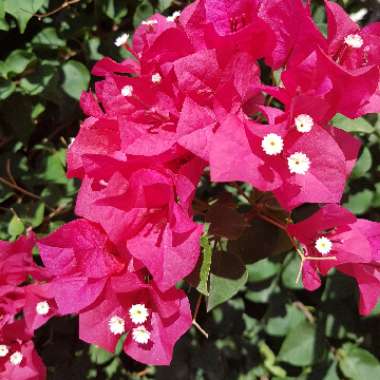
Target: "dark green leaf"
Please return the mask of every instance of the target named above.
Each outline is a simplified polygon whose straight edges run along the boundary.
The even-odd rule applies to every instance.
[[[324,351],[325,342],[320,342],[317,338],[317,334],[316,327],[305,320],[299,324],[290,331],[282,344],[278,357],[280,361],[286,362],[295,366],[304,366],[311,365],[322,359],[320,353]]]
[[[355,214],[358,215],[364,214],[369,209],[374,198],[374,192],[371,191],[367,189],[354,194],[349,196],[348,202],[343,205]]]
[[[215,252],[213,256],[210,277],[210,286],[209,295],[207,303],[207,310],[210,311],[215,307],[233,297],[245,284],[248,278],[248,274],[244,265],[239,257],[229,252]]]
[[[366,120],[364,118],[350,119],[344,116],[339,114],[340,115],[335,116],[332,122],[333,125],[348,132],[372,133],[374,131],[374,127]]]
[[[8,226],[8,232],[12,239],[14,239],[16,238],[24,232],[25,228],[23,221],[16,215],[14,215],[11,220]]]
[[[13,16],[17,19],[20,31],[22,33],[25,31],[27,24],[32,17],[40,10],[41,6],[46,5],[47,1],[45,0],[5,0],[5,11]]]
[[[372,379],[380,379],[380,364],[377,358],[366,350],[358,347],[351,343],[346,343],[339,351],[339,355],[341,359],[339,363],[340,368],[344,375],[349,379],[355,380]]]
[[[133,22],[134,26],[137,27],[141,22],[149,17],[153,14],[153,8],[151,4],[148,0],[142,0],[139,4],[134,15]]]
[[[64,81],[62,87],[66,94],[75,99],[79,99],[83,91],[87,90],[90,79],[90,74],[87,68],[81,63],[75,60],[71,60],[64,64],[62,69],[64,73]]]

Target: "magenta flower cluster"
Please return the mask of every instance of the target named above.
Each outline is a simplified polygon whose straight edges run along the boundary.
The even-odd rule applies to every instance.
[[[307,220],[287,227],[288,233],[300,242],[303,252],[303,283],[307,289],[316,289],[320,284],[319,275],[325,275],[333,267],[357,280],[360,291],[360,313],[369,314],[380,298],[380,224],[357,218],[339,205],[346,181],[358,157],[361,141],[330,123],[337,113],[353,118],[380,111],[380,22],[361,29],[336,3],[325,1],[328,24],[327,38],[320,32],[311,17],[310,5],[300,0],[197,0],[182,11],[167,17],[156,14],[138,26],[131,43],[128,35],[122,35],[114,43],[129,50],[131,57],[119,63],[105,57],[94,66],[93,75],[103,78],[95,83],[95,93],[83,93],[80,104],[87,117],[67,152],[68,176],[82,180],[75,211],[79,218],[36,242],[33,235],[0,246],[0,328],[0,375],[10,380],[39,380],[44,378],[44,369],[31,341],[34,331],[53,316],[79,315],[80,339],[112,352],[125,334],[124,352],[144,364],[163,365],[170,364],[174,344],[193,324],[187,295],[175,285],[192,272],[199,258],[202,225],[194,222],[191,206],[200,177],[207,166],[213,182],[245,181],[261,191],[271,191],[283,208],[289,211],[305,203],[323,204],[320,210]],[[277,79],[270,85],[261,82],[263,64],[271,69]],[[37,268],[32,261],[31,250],[36,243],[45,268]],[[31,285],[22,286],[29,275],[35,279]],[[15,318],[23,310],[23,319]]]

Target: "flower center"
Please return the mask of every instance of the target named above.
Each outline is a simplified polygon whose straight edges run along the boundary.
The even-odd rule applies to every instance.
[[[126,97],[131,97],[133,93],[133,87],[131,85],[127,85],[123,87],[121,91],[121,94]]]
[[[282,137],[274,133],[270,133],[264,137],[261,144],[262,148],[267,155],[277,155],[281,153],[283,149],[283,141]]]
[[[48,302],[47,301],[43,301],[38,303],[37,303],[36,307],[36,311],[38,315],[44,316],[48,314],[50,310],[50,307]]]
[[[154,73],[151,77],[151,81],[156,84],[159,84],[161,82],[162,78],[160,74],[158,73]]]
[[[346,44],[347,45],[355,49],[358,49],[362,47],[364,42],[361,36],[357,34],[350,34],[345,37],[344,41]]]
[[[148,318],[149,314],[148,310],[144,304],[135,304],[130,307],[129,311],[129,315],[131,319],[134,324],[141,324],[145,323]]]
[[[3,357],[7,356],[9,352],[8,346],[4,345],[0,345],[0,358]]]
[[[169,16],[166,18],[168,22],[174,22],[180,17],[181,13],[182,12],[176,11],[170,16]]]
[[[121,47],[122,45],[126,44],[129,38],[129,34],[125,33],[115,39],[114,43],[117,47]]]
[[[135,342],[142,344],[147,344],[149,341],[151,333],[143,326],[137,326],[139,327],[133,328],[132,333],[132,337]]]
[[[148,26],[152,26],[158,23],[159,22],[155,19],[150,19],[152,20],[146,20],[142,21],[142,23],[140,24]]]
[[[291,173],[305,175],[308,171],[310,169],[310,165],[311,163],[307,155],[301,152],[297,152],[292,154],[292,155],[288,157],[288,166]]]
[[[320,254],[324,255],[328,254],[331,250],[333,245],[331,241],[331,240],[324,236],[318,238],[315,243],[315,247]]]
[[[297,130],[302,133],[306,133],[311,131],[314,125],[314,121],[312,117],[310,115],[306,114],[299,114],[295,119],[295,125]]]
[[[10,360],[11,364],[15,365],[16,366],[20,364],[22,362],[23,358],[23,354],[21,352],[17,351],[10,356]]]
[[[118,316],[113,316],[109,321],[108,323],[110,331],[115,335],[120,335],[124,333],[125,331],[125,321],[121,318]]]

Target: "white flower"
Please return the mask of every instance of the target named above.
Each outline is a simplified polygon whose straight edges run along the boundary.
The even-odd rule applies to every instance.
[[[21,352],[17,351],[10,356],[10,360],[11,364],[15,365],[16,366],[20,364],[22,362],[23,358],[23,354]]]
[[[0,345],[0,358],[7,356],[9,352],[9,350],[8,346],[4,345]]]
[[[361,21],[368,12],[368,10],[364,8],[363,8],[358,11],[354,13],[350,14],[350,18],[355,22],[357,22]]]
[[[167,17],[167,21],[170,22],[174,22],[179,16],[180,18],[181,12],[177,11],[176,11],[172,14],[173,15]]]
[[[282,137],[274,133],[270,133],[264,137],[262,141],[261,145],[264,151],[267,155],[276,155],[281,153],[283,149],[283,141]]]
[[[291,173],[299,174],[304,175],[307,173],[310,168],[310,161],[306,154],[300,152],[296,152],[291,155],[288,159],[288,166]]]
[[[142,344],[147,344],[149,341],[151,333],[143,326],[139,326],[135,328],[133,328],[132,333],[132,337],[135,342]]]
[[[50,310],[50,307],[48,302],[47,301],[43,301],[38,303],[37,303],[36,307],[36,311],[38,315],[44,316],[48,314]]]
[[[295,122],[296,128],[299,132],[304,133],[310,132],[312,129],[314,125],[314,121],[312,117],[310,115],[306,114],[300,114],[295,118]]]
[[[113,316],[109,321],[108,323],[110,331],[115,335],[120,335],[124,333],[125,331],[125,321],[121,318],[118,316]]]
[[[122,45],[126,44],[129,38],[129,34],[125,33],[116,38],[114,44],[118,47],[122,46]]]
[[[331,250],[333,245],[331,241],[327,237],[321,236],[323,237],[318,238],[315,243],[315,247],[320,254],[324,255],[328,254]]]
[[[131,85],[127,85],[123,87],[121,91],[121,94],[126,97],[131,97],[133,93],[133,87]]]
[[[355,49],[361,48],[362,47],[364,42],[361,36],[357,34],[350,34],[345,37],[344,42],[349,46]]]
[[[145,323],[148,318],[149,314],[148,310],[144,304],[133,304],[129,310],[129,315],[131,319],[134,324],[141,324]]]
[[[161,82],[162,78],[160,74],[158,73],[154,73],[151,77],[151,81],[156,84],[159,84]]]
[[[152,20],[146,20],[142,21],[142,25],[151,26],[152,26],[158,23],[159,22],[155,19],[150,19]]]

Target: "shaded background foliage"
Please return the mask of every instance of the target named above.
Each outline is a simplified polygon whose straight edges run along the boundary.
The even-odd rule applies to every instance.
[[[318,291],[310,293],[294,282],[300,264],[281,234],[265,222],[256,220],[248,226],[234,208],[244,211],[244,200],[233,185],[212,185],[205,177],[198,191],[199,202],[195,206],[209,226],[209,234],[217,238],[217,243],[204,237],[200,277],[196,272],[188,279],[203,295],[209,292],[207,306],[201,302],[197,320],[209,334],[208,340],[194,328],[177,345],[172,365],[167,368],[146,367],[134,362],[122,353],[112,355],[78,341],[77,322],[74,318],[53,319],[36,334],[36,345],[49,369],[49,380],[86,379],[158,379],[230,380],[272,379],[327,380],[350,379],[380,379],[380,306],[368,318],[359,318],[357,311],[357,292],[352,280],[332,272]],[[78,105],[79,94],[93,84],[89,73],[94,63],[104,55],[120,60],[127,54],[112,43],[121,32],[129,32],[144,19],[157,10],[169,14],[185,5],[184,0],[0,0],[0,239],[13,240],[32,227],[39,235],[45,235],[73,217],[73,204],[79,183],[65,178],[65,153],[71,137],[77,133],[82,115]],[[380,118],[376,115],[351,121],[339,116],[334,124],[359,135],[365,146],[345,192],[344,204],[356,214],[380,222]],[[380,19],[380,6],[378,0],[359,1],[345,0],[340,2],[351,14],[366,8],[362,23]],[[319,1],[313,1],[313,15],[322,32],[326,30],[324,11]],[[195,309],[197,294],[191,287],[185,285]],[[251,199],[264,195],[251,192]],[[210,271],[209,290],[206,282]]]

